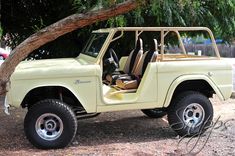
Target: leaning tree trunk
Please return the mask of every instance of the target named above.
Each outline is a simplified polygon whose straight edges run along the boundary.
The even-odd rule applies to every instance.
[[[9,57],[4,62],[1,66],[0,69],[0,95],[6,93],[9,80],[11,75],[14,71],[16,66],[24,59],[34,50],[47,43],[54,40],[59,37],[78,28],[81,28],[85,26],[90,25],[98,21],[101,21],[106,20],[111,17],[126,13],[134,9],[138,6],[138,3],[134,0],[129,0],[122,3],[113,6],[107,9],[101,9],[96,11],[92,11],[82,14],[74,14],[63,19],[43,29],[32,35],[25,40],[14,49]]]

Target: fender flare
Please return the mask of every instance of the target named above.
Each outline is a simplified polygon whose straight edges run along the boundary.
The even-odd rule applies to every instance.
[[[220,91],[216,86],[215,84],[208,76],[204,75],[184,75],[182,76],[181,76],[175,79],[171,84],[167,92],[167,95],[164,101],[163,107],[167,107],[169,106],[173,96],[173,94],[178,85],[185,81],[192,80],[201,80],[205,81],[210,85],[217,95],[221,100],[224,100],[224,98]]]

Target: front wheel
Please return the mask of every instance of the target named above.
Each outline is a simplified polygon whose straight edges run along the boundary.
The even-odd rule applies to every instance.
[[[188,91],[181,94],[174,98],[169,109],[168,110],[168,120],[171,127],[181,136],[190,136],[202,134],[210,125],[212,121],[213,117],[213,108],[211,103],[209,99],[201,93],[192,91]]]
[[[77,129],[77,122],[76,117],[70,107],[68,106],[64,103],[58,100],[52,99],[48,99],[46,100],[42,100],[30,107],[24,121],[24,128],[27,139],[35,146],[38,148],[45,149],[53,149],[66,147],[73,139],[75,136]]]

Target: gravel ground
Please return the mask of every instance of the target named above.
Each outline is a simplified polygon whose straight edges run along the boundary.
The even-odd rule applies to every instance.
[[[65,149],[53,150],[40,150],[35,148],[26,140],[23,129],[23,121],[26,111],[21,109],[13,109],[10,111],[12,115],[8,116],[4,114],[2,108],[0,115],[0,155],[24,155],[29,156],[48,155],[52,156],[73,155],[135,155],[139,156],[146,155],[158,155],[156,156],[166,155],[173,156],[186,154],[198,140],[198,143],[194,149],[193,152],[201,151],[196,155],[235,155],[235,99],[230,99],[224,102],[219,101],[215,96],[212,100],[215,110],[214,121],[218,120],[214,128],[210,128],[204,135],[199,138],[185,138],[181,139],[168,125],[166,117],[159,119],[151,119],[142,114],[140,111],[127,111],[107,113],[101,113],[98,117],[90,119],[79,120],[78,125],[78,131],[75,139],[71,145]],[[187,154],[191,156],[196,154]]]

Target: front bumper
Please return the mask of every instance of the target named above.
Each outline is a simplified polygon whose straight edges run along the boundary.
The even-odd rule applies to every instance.
[[[7,99],[7,96],[5,96],[4,103],[4,110],[5,114],[10,115],[9,110],[10,106]]]

